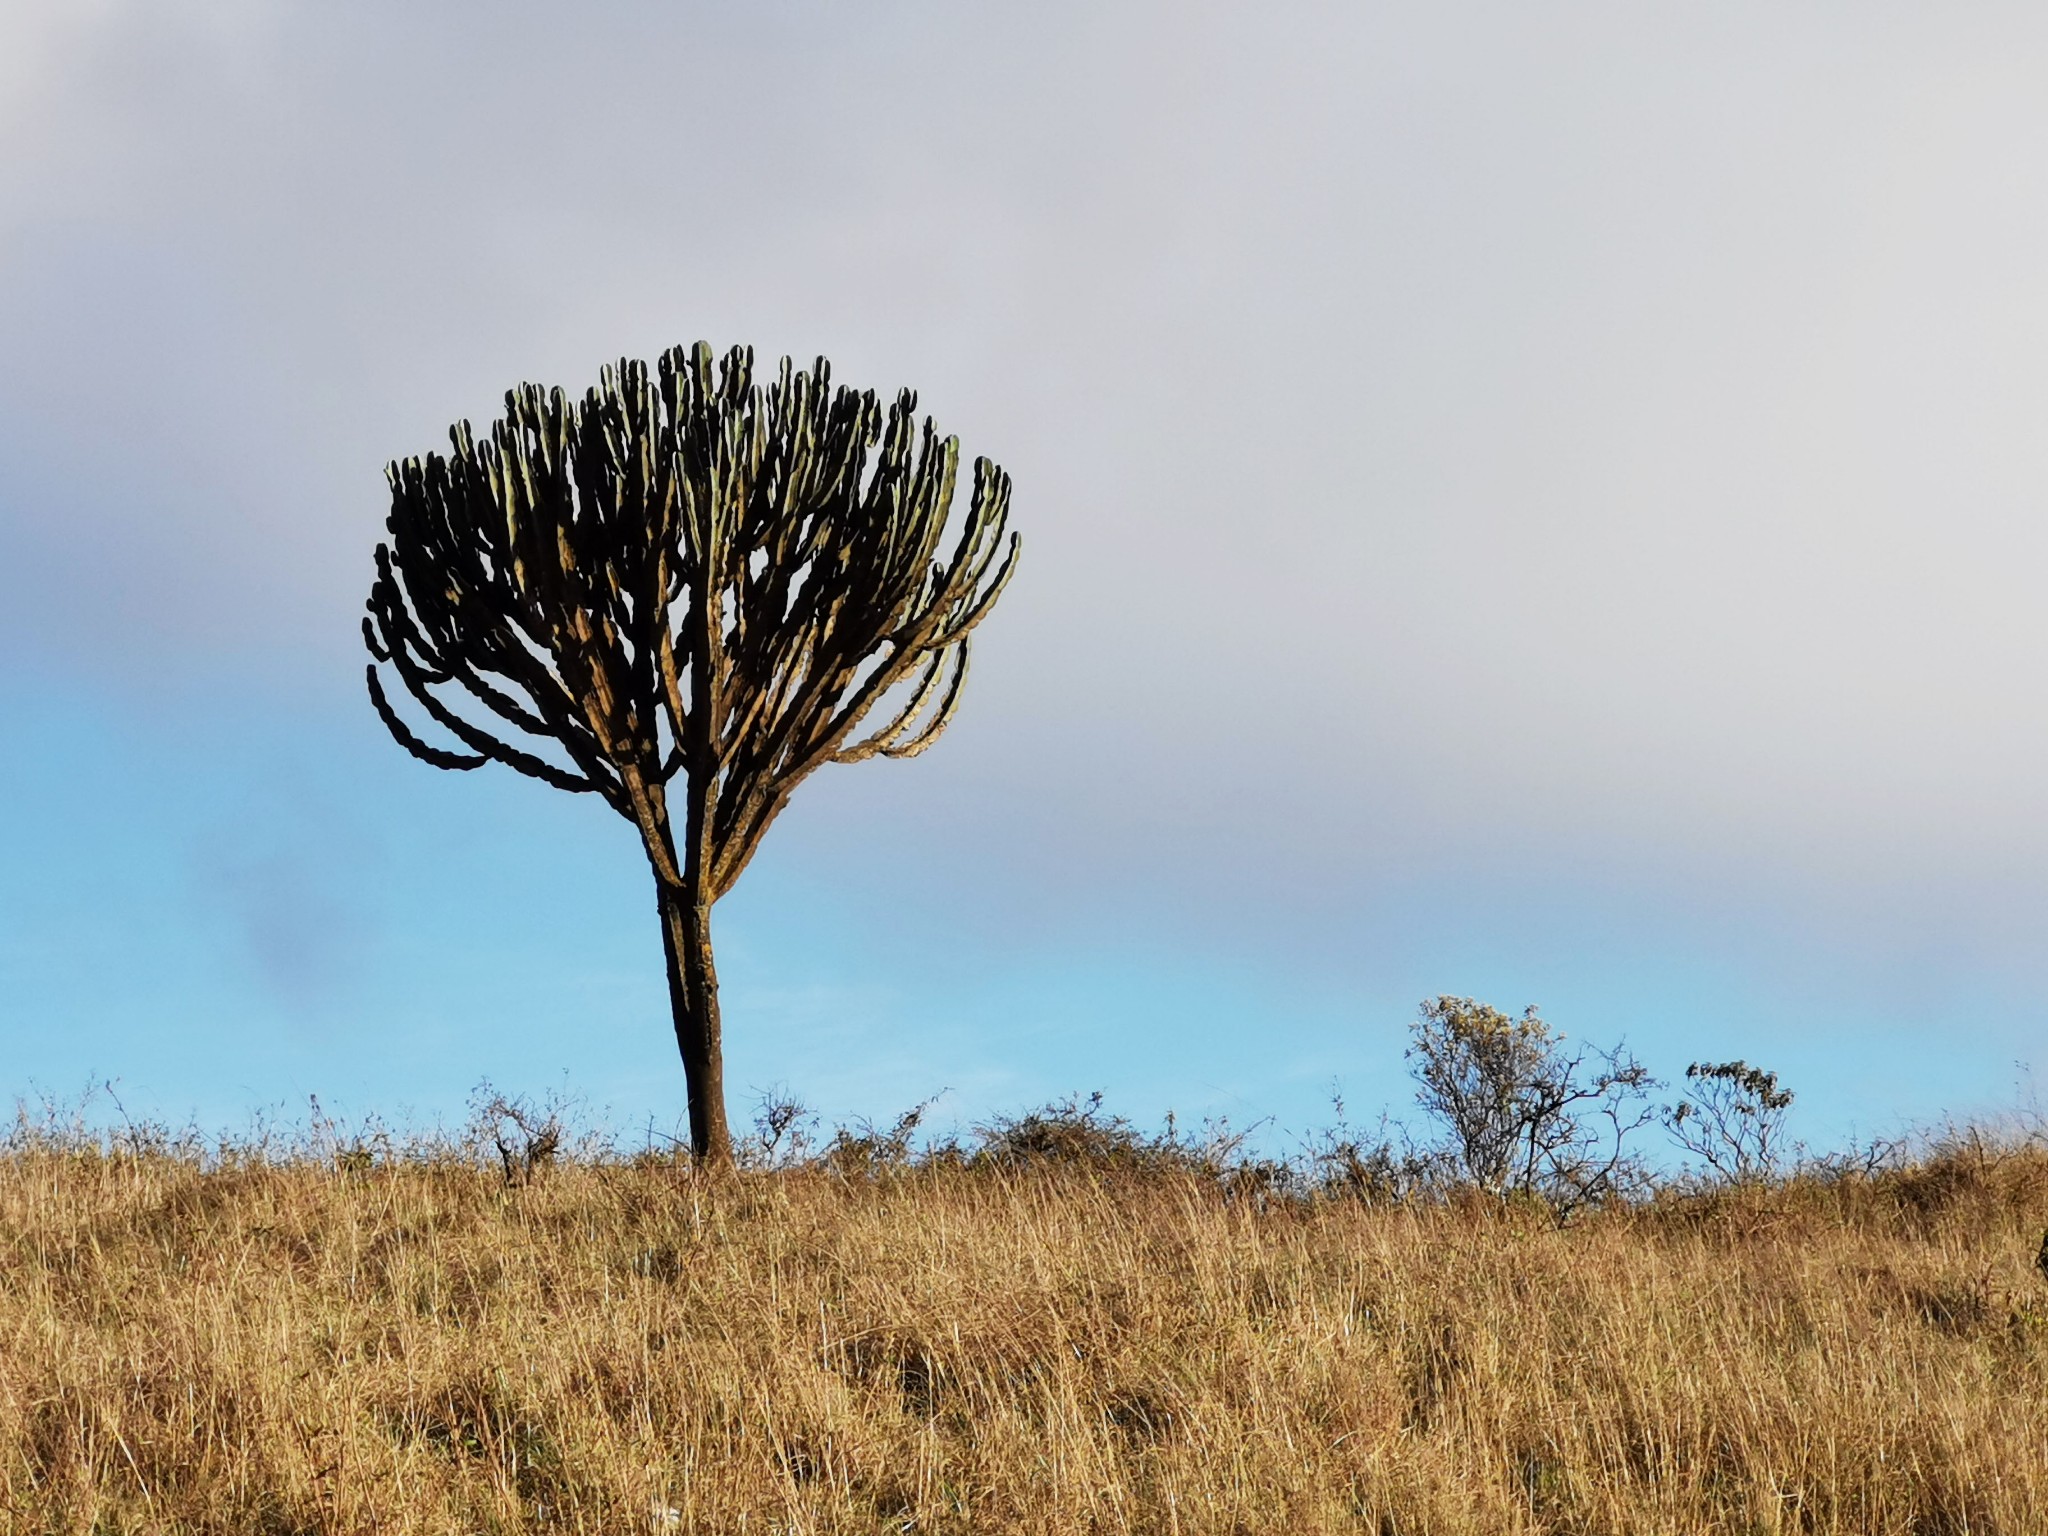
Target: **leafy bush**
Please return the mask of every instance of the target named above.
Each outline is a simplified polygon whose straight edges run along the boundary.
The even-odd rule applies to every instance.
[[[821,1159],[828,1169],[844,1177],[866,1179],[903,1170],[913,1164],[912,1138],[941,1094],[918,1103],[902,1113],[886,1132],[865,1119],[837,1128]]]
[[[1134,1128],[1127,1118],[1103,1110],[1103,1093],[1096,1091],[1086,1096],[1072,1095],[1016,1117],[1001,1117],[975,1128],[980,1144],[972,1159],[976,1164],[1008,1167],[1046,1165],[1134,1168],[1156,1161],[1157,1145]]]
[[[1685,1097],[1664,1112],[1664,1122],[1672,1139],[1702,1162],[1712,1174],[1727,1182],[1744,1184],[1767,1181],[1779,1172],[1784,1115],[1795,1095],[1779,1087],[1776,1075],[1738,1060],[1716,1064],[1693,1062],[1686,1070],[1686,1078],[1692,1086]]]

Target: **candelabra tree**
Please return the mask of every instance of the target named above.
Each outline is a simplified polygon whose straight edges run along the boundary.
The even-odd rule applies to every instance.
[[[918,755],[952,719],[968,668],[969,638],[1015,571],[1017,536],[1006,535],[1011,481],[991,460],[976,460],[969,507],[953,517],[958,440],[940,437],[906,390],[886,410],[873,393],[832,387],[826,360],[757,385],[750,348],[717,360],[703,343],[667,352],[655,367],[623,360],[579,401],[530,384],[507,393],[505,415],[481,441],[465,421],[450,429],[452,450],[389,465],[391,507],[364,622],[369,697],[394,739],[424,763],[459,771],[497,762],[565,791],[597,794],[635,826],[654,875],[676,1036],[686,1072],[692,1149],[700,1159],[730,1160],[710,909],[738,878],[799,782],[824,763]],[[394,706],[381,667],[453,746],[418,735]]]

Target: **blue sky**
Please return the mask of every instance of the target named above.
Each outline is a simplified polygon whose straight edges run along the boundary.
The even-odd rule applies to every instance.
[[[1124,1113],[1322,1124],[1334,1080],[1358,1117],[1405,1106],[1404,1029],[1426,994],[1537,1004],[1572,1037],[1628,1041],[1661,1076],[1738,1054],[1780,1070],[1813,1141],[2012,1105],[2048,1034],[2048,629],[2038,591],[2048,540],[2048,100],[2048,23],[2024,8],[1740,7],[1657,15],[1622,6],[945,6],[302,6],[33,0],[0,23],[0,1090],[65,1092],[111,1076],[130,1105],[219,1125],[314,1094],[345,1113],[456,1115],[474,1083],[579,1093],[622,1125],[673,1125],[682,1105],[646,869],[623,821],[508,774],[434,774],[385,740],[362,696],[357,620],[383,512],[383,462],[430,449],[524,378],[581,388],[605,361],[699,338],[831,358],[842,380],[917,388],[942,425],[1013,472],[1025,567],[981,637],[961,718],[927,757],[826,770],[805,787],[716,919],[735,1112],[780,1085],[836,1116],[884,1116],[944,1088],[939,1115],[964,1122],[1097,1087]]]

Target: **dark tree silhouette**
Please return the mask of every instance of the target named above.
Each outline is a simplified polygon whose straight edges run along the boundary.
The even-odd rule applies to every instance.
[[[506,414],[480,443],[466,421],[451,429],[452,452],[389,465],[392,504],[364,626],[370,699],[397,742],[433,767],[467,770],[495,760],[562,790],[596,793],[636,826],[655,876],[676,1035],[686,1071],[693,1153],[730,1159],[710,908],[737,880],[798,783],[822,764],[921,753],[952,719],[967,671],[969,638],[1015,570],[1017,537],[1005,538],[1011,481],[991,460],[976,460],[970,506],[948,538],[959,446],[915,418],[916,395],[904,390],[886,411],[873,393],[832,387],[826,360],[757,387],[751,349],[732,349],[718,364],[703,343],[664,354],[656,369],[624,360],[579,402],[530,384],[506,394]],[[413,700],[462,750],[423,741],[394,710],[376,663],[387,664]]]

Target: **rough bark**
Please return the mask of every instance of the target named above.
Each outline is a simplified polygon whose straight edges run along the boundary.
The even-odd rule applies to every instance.
[[[690,901],[688,893],[662,882],[657,885],[674,1028],[685,1071],[692,1153],[699,1160],[715,1164],[731,1164],[733,1153],[725,1106],[718,987],[711,938],[709,904]]]

